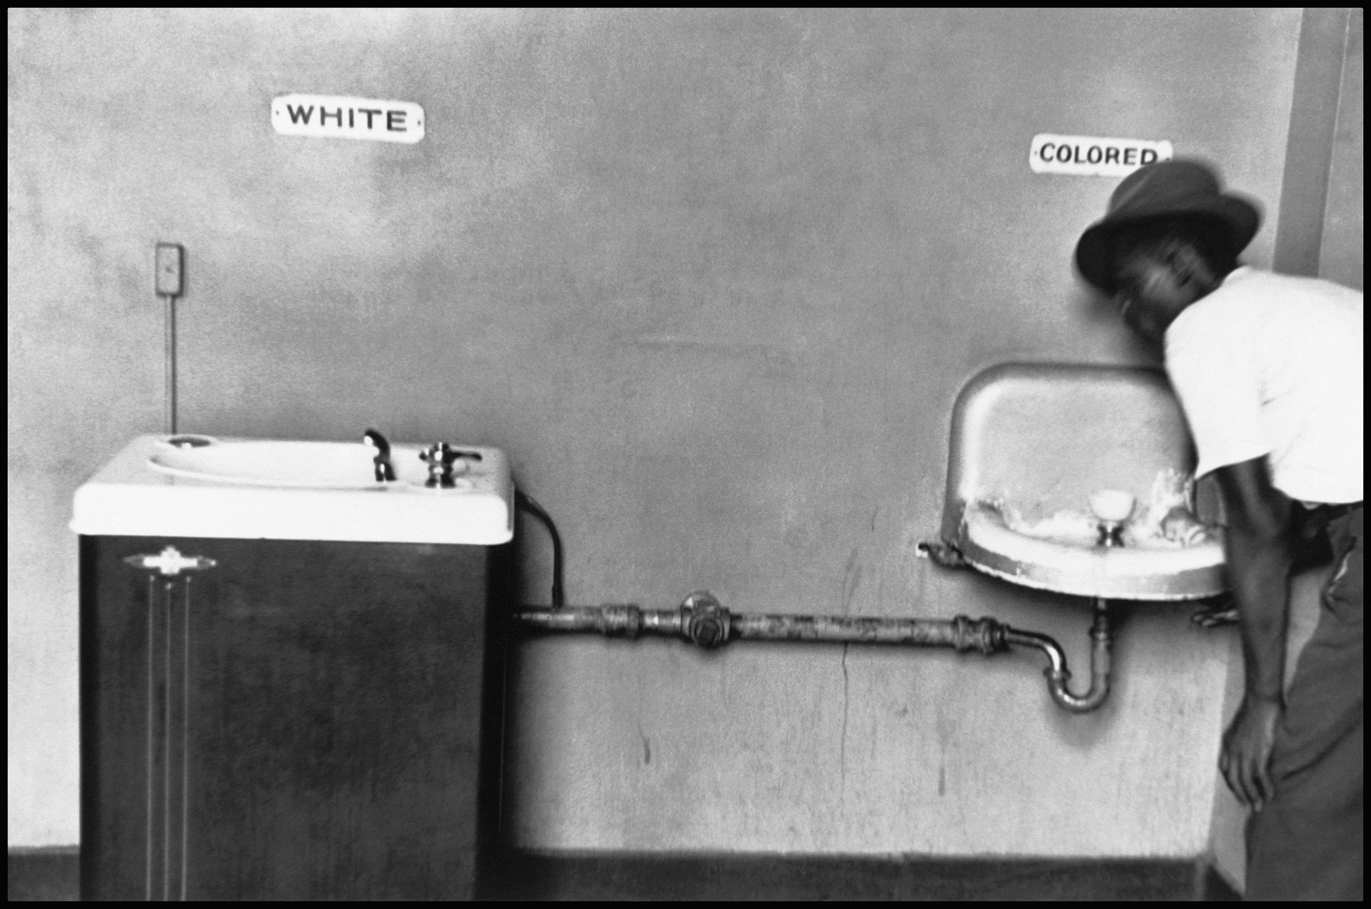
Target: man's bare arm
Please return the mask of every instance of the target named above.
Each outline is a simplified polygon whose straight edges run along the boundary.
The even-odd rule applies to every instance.
[[[1219,468],[1217,474],[1228,518],[1225,542],[1227,563],[1238,612],[1244,659],[1245,689],[1242,704],[1224,736],[1220,767],[1230,788],[1243,803],[1257,810],[1275,794],[1268,768],[1276,725],[1283,707],[1282,691],[1288,620],[1290,575],[1294,559],[1293,531],[1294,503],[1272,485],[1265,457]]]

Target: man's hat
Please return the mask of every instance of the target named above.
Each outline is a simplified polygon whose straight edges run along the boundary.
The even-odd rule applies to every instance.
[[[1143,166],[1125,177],[1111,195],[1105,217],[1088,228],[1079,239],[1075,255],[1076,264],[1083,277],[1097,287],[1111,291],[1114,239],[1122,229],[1147,222],[1169,218],[1200,219],[1214,224],[1226,232],[1232,254],[1237,255],[1252,240],[1262,218],[1256,205],[1236,195],[1222,193],[1217,175],[1206,165],[1195,160],[1173,159]]]

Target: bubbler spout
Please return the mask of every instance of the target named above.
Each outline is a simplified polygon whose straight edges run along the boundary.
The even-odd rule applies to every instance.
[[[396,477],[391,460],[391,451],[389,442],[378,430],[368,428],[363,435],[363,442],[374,449],[376,453],[373,458],[374,475],[377,482],[385,482],[394,481]]]
[[[1136,498],[1129,492],[1117,490],[1100,490],[1090,495],[1090,506],[1098,522],[1099,536],[1096,544],[1106,547],[1120,547],[1124,545],[1122,533],[1124,525],[1131,516],[1136,504]]]

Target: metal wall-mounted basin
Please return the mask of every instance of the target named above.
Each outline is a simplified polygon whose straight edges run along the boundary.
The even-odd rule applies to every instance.
[[[1208,598],[1227,590],[1221,529],[1208,522],[1218,517],[1209,502],[1196,503],[1188,482],[1196,460],[1182,411],[1161,371],[1142,368],[1086,365],[1013,363],[994,366],[973,377],[961,391],[953,411],[947,485],[941,534],[944,543],[977,570],[1017,584],[1072,595],[1143,601],[1175,601]],[[1090,513],[1092,497],[1101,490],[1129,491],[1140,502],[1118,546],[1102,545],[1097,521]],[[1161,518],[1172,502],[1158,497],[1159,490],[1173,496],[1184,494],[1195,512],[1194,533],[1164,536]]]
[[[1099,546],[1094,535],[1067,534],[1040,536],[1018,530],[1006,523],[1003,514],[992,507],[973,503],[965,511],[956,544],[963,557],[974,567],[990,575],[1028,587],[1079,596],[1142,601],[1169,601],[1199,599],[1216,595],[1226,590],[1222,536],[1213,530],[1203,539],[1183,545],[1158,540],[1120,547]]]

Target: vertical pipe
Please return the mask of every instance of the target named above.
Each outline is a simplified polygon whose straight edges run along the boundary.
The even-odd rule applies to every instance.
[[[146,796],[145,900],[152,901],[154,839],[153,820],[155,808],[154,791],[155,743],[155,637],[157,590],[155,574],[148,573],[147,606],[148,635],[147,650],[147,691]]]
[[[166,627],[164,635],[164,667],[165,689],[163,709],[164,717],[162,808],[163,817],[162,828],[162,901],[170,901],[171,846],[171,787],[173,726],[173,701],[172,674],[173,646],[172,623],[174,586],[170,579],[164,582],[164,597],[166,605]]]
[[[165,314],[165,371],[166,425],[168,434],[173,435],[177,433],[177,401],[176,346],[175,295],[165,293],[164,298],[166,303]]]
[[[185,596],[183,614],[184,635],[183,640],[182,693],[181,813],[180,876],[180,901],[187,901],[187,861],[189,782],[188,730],[190,721],[189,702],[190,677],[189,673],[191,594],[190,590],[191,576],[187,575],[184,581]]]

